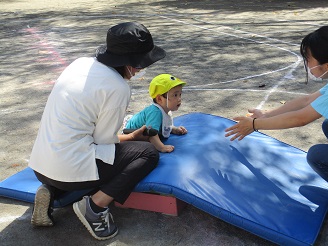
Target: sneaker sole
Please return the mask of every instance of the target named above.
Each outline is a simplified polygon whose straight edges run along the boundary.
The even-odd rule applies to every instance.
[[[54,223],[50,217],[49,216],[48,211],[50,203],[51,198],[51,194],[49,190],[45,187],[41,186],[38,190],[35,197],[34,207],[31,220],[31,224],[34,226],[42,226],[49,227],[54,225]]]
[[[91,234],[92,236],[98,240],[106,240],[112,238],[117,235],[118,231],[118,228],[112,235],[105,237],[99,237],[95,234],[93,230],[84,216],[81,212],[78,206],[78,202],[77,202],[73,204],[73,209],[78,218]]]

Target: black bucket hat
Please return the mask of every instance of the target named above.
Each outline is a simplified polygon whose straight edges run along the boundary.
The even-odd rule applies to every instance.
[[[119,24],[110,28],[107,33],[106,45],[99,47],[96,53],[96,57],[98,61],[108,66],[115,67],[125,66],[129,65],[135,68],[144,68],[165,57],[166,53],[163,49],[155,45],[154,45],[152,37],[149,31],[144,25],[134,22],[128,22]]]

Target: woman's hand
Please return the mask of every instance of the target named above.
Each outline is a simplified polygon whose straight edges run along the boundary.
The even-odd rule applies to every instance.
[[[131,141],[147,141],[149,140],[149,136],[142,135],[144,134],[142,133],[148,128],[145,125],[140,128],[136,130],[131,133],[127,134],[130,135],[131,139]]]
[[[135,130],[132,132],[128,134],[118,134],[118,139],[119,137],[120,142],[129,141],[149,141],[149,136],[144,136],[143,133],[146,129],[146,127],[145,125],[140,128]]]
[[[237,117],[233,119],[239,122],[235,124],[235,125],[226,129],[226,130],[224,131],[228,133],[224,136],[227,137],[232,136],[231,141],[238,139],[238,141],[242,140],[243,138],[253,132],[253,118],[247,117]]]
[[[264,117],[264,113],[262,113],[262,111],[258,109],[250,109],[248,110],[249,114],[249,117],[254,118],[262,118]]]

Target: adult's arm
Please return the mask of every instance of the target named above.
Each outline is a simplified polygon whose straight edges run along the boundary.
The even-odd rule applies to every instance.
[[[250,116],[253,118],[268,118],[282,114],[289,112],[296,111],[300,110],[307,107],[308,106],[316,99],[321,95],[320,91],[319,91],[314,92],[314,93],[296,98],[279,107],[275,109],[264,112],[260,110],[256,109],[251,109],[248,111],[254,115]]]
[[[232,136],[230,140],[232,141],[236,139],[241,140],[256,129],[257,130],[267,130],[284,129],[296,127],[303,126],[321,117],[321,115],[310,105],[306,106],[306,107],[299,110],[283,113],[272,117],[266,118],[258,118],[255,120],[249,117],[237,117],[233,119],[239,122],[235,124],[235,125],[225,130],[227,132],[226,137]],[[253,127],[253,122],[254,124],[254,130]]]
[[[140,128],[136,130],[131,133],[127,134],[124,134],[118,135],[120,142],[127,141],[148,141],[149,139],[149,137],[148,136],[144,136],[143,133],[146,129],[146,127],[145,125]]]

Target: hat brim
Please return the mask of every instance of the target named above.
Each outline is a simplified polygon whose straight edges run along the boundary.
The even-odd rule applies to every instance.
[[[186,84],[186,82],[185,82],[181,80],[177,82],[172,84],[172,88],[171,89],[175,87],[180,85],[185,86]]]
[[[132,67],[141,69],[149,66],[157,61],[162,59],[166,56],[166,52],[161,48],[155,45],[154,46],[152,50],[146,53],[137,53],[124,55],[120,55],[112,53],[108,51],[106,45],[105,45],[98,48],[96,53],[96,57],[98,61],[108,66],[114,67],[127,66],[132,66]]]

